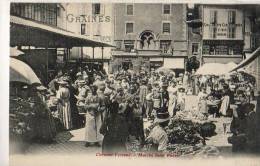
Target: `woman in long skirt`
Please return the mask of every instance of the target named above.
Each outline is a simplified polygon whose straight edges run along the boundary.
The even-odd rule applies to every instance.
[[[168,109],[170,116],[174,116],[176,114],[175,109],[176,111],[177,97],[177,90],[176,85],[173,81],[169,87],[168,86],[169,98],[169,107]]]
[[[67,83],[68,82],[62,81],[58,82],[60,85],[59,89],[56,96],[59,101],[58,106],[58,110],[61,121],[65,129],[68,130],[72,128],[71,107],[70,109],[70,96],[69,89],[66,87]]]
[[[103,136],[100,132],[100,130],[102,123],[102,112],[100,112],[98,108],[99,106],[99,99],[96,93],[96,88],[94,85],[89,92],[86,99],[85,104],[86,102],[86,110],[87,110],[86,114],[85,133],[85,140],[86,144],[85,145],[86,147],[90,146],[91,142],[95,144],[93,145],[100,146],[101,141],[103,140]]]

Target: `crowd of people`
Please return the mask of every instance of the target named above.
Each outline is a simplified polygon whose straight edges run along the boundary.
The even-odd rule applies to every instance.
[[[64,72],[60,71],[55,78],[50,81],[47,89],[42,86],[37,86],[36,89],[42,101],[47,103],[55,120],[55,132],[59,130],[68,130],[85,127],[85,146],[102,146],[103,152],[127,151],[126,142],[135,139],[142,145],[149,143],[153,145],[155,151],[165,151],[168,140],[165,129],[171,117],[175,116],[177,112],[185,110],[188,105],[185,100],[187,95],[196,95],[198,104],[196,106],[197,111],[203,113],[205,117],[210,117],[231,116],[235,112],[230,110],[230,105],[239,102],[242,95],[244,98],[243,103],[250,103],[253,97],[252,89],[254,83],[249,83],[241,89],[237,76],[228,78],[212,76],[197,76],[194,71],[181,73],[177,75],[172,71],[157,71],[153,70],[150,72],[142,71],[138,73],[132,71],[122,70],[110,75],[101,70],[89,70],[87,66]],[[150,122],[154,125],[148,135],[144,130],[144,121]],[[232,126],[232,131],[237,131],[236,127],[239,126],[235,115],[236,122]],[[54,124],[53,119],[49,117],[51,123],[50,127]],[[47,134],[47,130],[43,129]]]

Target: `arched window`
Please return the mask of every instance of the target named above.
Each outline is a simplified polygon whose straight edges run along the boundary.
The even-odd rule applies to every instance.
[[[154,34],[150,31],[146,31],[142,32],[140,36],[141,42],[141,49],[148,50],[155,49],[155,38]]]

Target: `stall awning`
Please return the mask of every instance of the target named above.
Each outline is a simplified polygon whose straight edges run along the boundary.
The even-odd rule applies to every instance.
[[[165,58],[164,61],[163,67],[173,69],[184,69],[184,58]]]
[[[14,16],[10,16],[10,25],[11,23],[10,32],[10,42],[11,46],[32,46],[39,47],[60,48],[64,48],[81,47],[85,46],[86,47],[114,47],[114,46],[110,44],[97,41],[90,39],[83,35],[76,34],[56,27],[47,25],[34,21]]]
[[[244,67],[249,64],[253,61],[259,56],[260,56],[260,47],[258,47],[252,54],[250,57],[244,60],[231,70],[232,71],[234,71]]]

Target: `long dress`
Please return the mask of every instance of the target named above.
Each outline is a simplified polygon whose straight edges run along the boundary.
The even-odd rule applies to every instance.
[[[101,142],[103,138],[103,136],[100,132],[100,130],[102,123],[102,112],[100,112],[98,111],[99,103],[99,99],[97,95],[88,95],[86,99],[86,107],[87,111],[86,113],[85,132],[85,141],[91,143],[97,142]]]
[[[171,86],[171,87],[168,88],[169,96],[169,104],[168,111],[171,117],[172,116],[175,114],[175,110],[177,102],[177,88]]]
[[[70,93],[68,88],[64,87],[60,87],[58,91],[56,96],[59,100],[60,101],[57,107],[58,107],[58,110],[61,121],[65,129],[67,129],[67,130],[72,128],[72,120],[71,116],[70,99]]]
[[[200,112],[204,114],[208,114],[207,98],[207,94],[202,92],[201,91],[198,95],[199,106],[198,107]]]
[[[225,95],[222,99],[221,108],[220,106],[220,111],[219,111],[222,115],[226,116],[227,114],[227,110],[229,109],[230,97],[227,95]]]
[[[104,138],[102,144],[102,152],[105,153],[125,152],[127,151],[126,144],[127,138],[129,135],[129,127],[131,123],[130,122],[129,117],[130,111],[131,110],[127,109],[122,112],[118,113],[119,107],[119,102],[115,101],[111,103],[110,103],[105,115],[104,122],[102,125],[101,131],[104,136]]]

